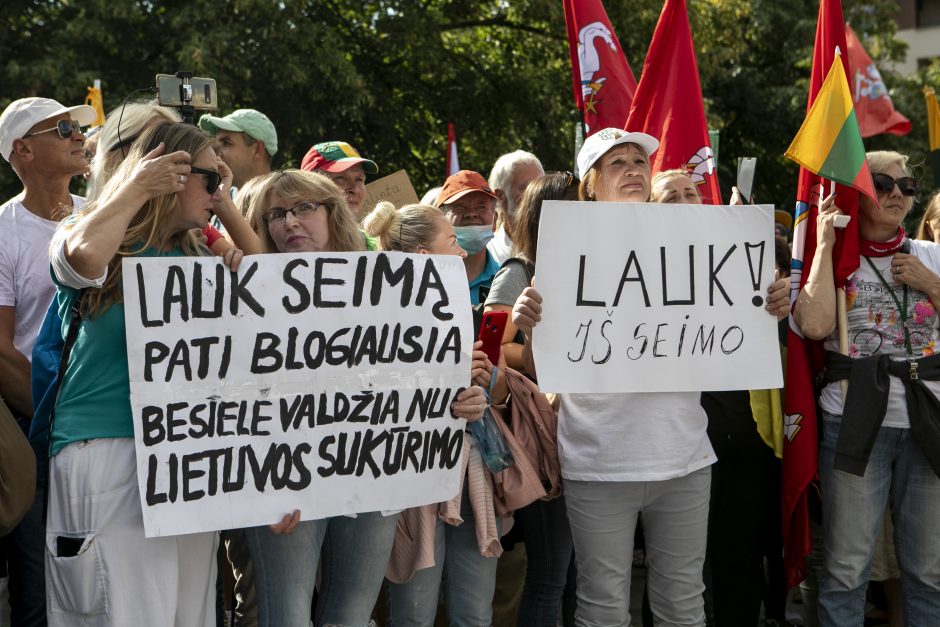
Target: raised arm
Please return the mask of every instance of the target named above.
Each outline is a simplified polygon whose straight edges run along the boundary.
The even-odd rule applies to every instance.
[[[230,244],[242,250],[245,255],[262,253],[262,244],[260,239],[240,212],[232,200],[229,191],[233,177],[230,169],[220,157],[217,166],[222,179],[223,187],[220,201],[214,203],[214,212],[224,227],[227,235],[226,240],[230,240]],[[224,256],[225,250],[218,250],[213,246],[213,253]],[[217,244],[221,245],[221,240]]]
[[[516,302],[512,312],[512,320],[515,325],[526,336],[526,343],[523,348],[523,361],[526,372],[534,378],[537,377],[532,350],[532,331],[541,319],[542,303],[542,297],[534,287],[527,287],[520,295]]]
[[[190,156],[185,150],[163,155],[164,147],[162,143],[138,163],[128,179],[95,210],[89,213],[65,235],[65,256],[72,268],[82,277],[93,279],[100,277],[119,248],[129,224],[141,207],[151,198],[181,191],[190,172]]]
[[[829,336],[836,327],[836,295],[832,259],[832,254],[835,242],[834,220],[836,216],[843,214],[834,203],[835,195],[830,195],[820,208],[817,218],[817,244],[812,264],[806,281],[797,299],[793,314],[796,323],[807,338],[819,341]]]

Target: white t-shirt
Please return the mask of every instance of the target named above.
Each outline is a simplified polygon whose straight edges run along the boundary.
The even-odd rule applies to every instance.
[[[891,354],[893,359],[904,360],[907,356],[903,327],[897,305],[865,258],[861,258],[858,270],[850,279],[846,288],[849,349],[850,357],[864,357],[881,354]],[[938,318],[934,305],[924,292],[908,289],[908,325],[914,357],[928,356],[937,352]],[[910,428],[904,386],[896,377],[891,377],[888,404],[883,426]],[[940,274],[940,245],[925,241],[911,240],[911,253],[920,259],[928,269]],[[826,385],[820,396],[820,406],[828,413],[838,415],[844,413],[840,383]],[[899,302],[903,305],[904,285],[895,280],[891,267],[893,256],[870,258],[894,292]],[[824,341],[826,350],[839,351],[838,329]],[[934,394],[940,397],[940,381],[923,381]]]
[[[494,237],[487,244],[487,248],[494,259],[501,265],[507,259],[512,256],[512,249],[513,243],[503,225],[499,228],[494,234]]]
[[[39,217],[28,210],[22,203],[23,193],[0,206],[0,306],[15,307],[14,347],[30,360],[34,343],[47,309],[56,290],[50,276],[49,245],[58,223]],[[74,210],[78,210],[84,205],[84,198],[72,196]]]
[[[657,481],[681,477],[712,464],[717,460],[706,433],[707,416],[700,404],[700,392],[677,392],[671,393],[572,394],[561,394],[557,436],[562,475],[565,479],[588,481]]]

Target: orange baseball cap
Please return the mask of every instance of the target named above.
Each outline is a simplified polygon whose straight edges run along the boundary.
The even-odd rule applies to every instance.
[[[466,195],[472,192],[481,192],[497,200],[497,197],[486,181],[483,176],[476,172],[468,170],[462,170],[447,178],[442,189],[433,206],[440,207],[447,203],[453,202]]]

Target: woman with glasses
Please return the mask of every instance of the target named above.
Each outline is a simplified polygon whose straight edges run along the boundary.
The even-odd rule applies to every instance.
[[[145,131],[107,185],[79,216],[65,221],[53,241],[50,255],[63,331],[72,323],[73,306],[82,312],[78,332],[62,377],[51,428],[49,495],[46,551],[46,583],[49,625],[150,626],[214,626],[217,533],[145,538],[140,504],[129,385],[122,290],[122,260],[128,256],[171,257],[209,254],[193,233],[224,200],[214,183],[218,159],[209,137],[190,125],[162,123]],[[224,257],[225,263],[236,271],[241,253],[233,250]]]
[[[445,600],[449,624],[458,627],[491,626],[497,561],[500,550],[500,523],[493,506],[492,476],[482,461],[476,443],[466,433],[463,452],[465,472],[458,495],[450,502],[409,509],[401,514],[393,559],[389,565],[389,624],[393,627],[426,627],[434,624],[442,582],[446,582]],[[364,220],[365,232],[379,240],[382,250],[466,257],[467,253],[459,245],[454,227],[441,209],[421,204],[406,205],[398,212],[391,203],[381,202]],[[481,350],[474,350],[471,377],[474,384],[458,396],[451,414],[474,422],[482,418],[486,400],[481,385],[489,385],[492,365]],[[495,404],[506,397],[505,383],[498,374],[494,387]]]
[[[525,582],[518,610],[518,624],[533,626],[554,626],[561,606],[573,553],[573,547],[564,496],[550,501],[537,501],[514,513],[515,523],[521,526],[526,552],[526,567]],[[578,181],[571,173],[551,173],[532,180],[525,190],[512,218],[513,256],[504,263],[495,277],[485,303],[485,311],[504,311],[509,313],[522,291],[530,285],[536,262],[537,242],[542,203],[548,200],[577,200]],[[525,372],[522,356],[522,343],[516,343],[517,329],[509,319],[503,338],[502,352],[509,367]],[[573,609],[566,614],[569,623]]]
[[[295,511],[276,524],[245,529],[253,565],[259,624],[263,627],[306,627],[310,624],[312,600],[319,566],[321,575],[314,618],[314,625],[367,625],[379,592],[393,543],[398,515],[373,512],[299,522],[301,512]],[[351,252],[365,250],[363,237],[341,189],[322,174],[298,170],[286,170],[269,174],[255,187],[248,217],[261,238],[266,253]]]
[[[857,270],[846,283],[848,355],[839,354],[832,253],[835,242],[834,221],[841,213],[832,195],[822,203],[817,219],[817,245],[810,272],[794,308],[794,319],[807,338],[824,341],[826,349],[826,382],[819,399],[823,417],[823,437],[818,461],[823,505],[824,557],[818,596],[820,626],[862,624],[866,587],[876,540],[888,505],[895,525],[895,550],[901,573],[905,619],[910,625],[932,625],[940,614],[940,453],[939,404],[940,357],[935,356],[938,337],[937,305],[940,301],[940,245],[906,238],[901,224],[911,208],[917,188],[904,154],[880,150],[866,154],[878,198],[859,196],[858,223],[860,256]]]

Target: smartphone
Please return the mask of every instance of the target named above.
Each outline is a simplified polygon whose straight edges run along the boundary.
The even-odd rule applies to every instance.
[[[84,543],[85,537],[56,536],[56,557],[74,557],[78,555]]]
[[[482,351],[485,352],[490,360],[494,365],[498,363],[501,350],[502,340],[508,319],[508,313],[500,311],[489,311],[483,313],[478,339],[483,342]]]
[[[156,79],[156,84],[158,91],[158,101],[161,106],[179,107],[185,104],[191,105],[195,110],[206,111],[216,111],[218,106],[216,80],[211,78],[193,77],[189,79],[188,85],[184,86],[182,78],[169,74],[157,74]],[[184,102],[182,90],[184,89],[188,92],[187,97],[190,102]]]

